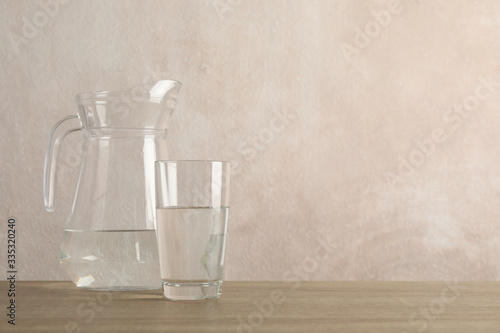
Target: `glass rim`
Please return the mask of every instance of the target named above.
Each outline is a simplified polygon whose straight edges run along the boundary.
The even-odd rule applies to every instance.
[[[186,164],[190,163],[194,164],[215,163],[229,164],[232,162],[225,160],[158,160],[154,162],[156,163],[154,164],[170,164],[168,163],[177,164],[181,164],[185,163]]]

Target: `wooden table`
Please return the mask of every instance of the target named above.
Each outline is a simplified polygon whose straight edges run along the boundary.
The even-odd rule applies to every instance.
[[[0,282],[2,311],[0,332],[385,332],[475,332],[500,332],[500,283],[494,282],[287,282],[224,282],[222,298],[216,301],[178,302],[165,301],[159,290],[143,292],[100,292],[77,289],[71,282],[21,282],[16,282],[16,326],[7,324],[8,282]]]

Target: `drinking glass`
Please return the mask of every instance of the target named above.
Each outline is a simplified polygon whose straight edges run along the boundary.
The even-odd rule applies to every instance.
[[[230,163],[225,161],[156,161],[155,166],[157,239],[163,292],[165,297],[170,300],[192,300],[220,298],[223,276],[227,225],[229,209],[229,195]]]

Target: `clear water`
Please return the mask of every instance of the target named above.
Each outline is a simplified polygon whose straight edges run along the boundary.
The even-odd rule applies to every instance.
[[[79,287],[94,289],[121,290],[160,289],[161,285],[157,244],[155,230],[123,230],[101,231],[86,231],[66,230],[60,252],[60,262],[68,277]]]
[[[198,208],[157,208],[157,226],[159,250],[161,254],[160,263],[162,281],[170,283],[201,283],[222,281],[223,275],[227,223],[229,207],[215,208]]]

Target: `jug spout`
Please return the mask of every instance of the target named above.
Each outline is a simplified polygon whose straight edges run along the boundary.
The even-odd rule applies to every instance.
[[[138,86],[144,88],[144,91],[148,91],[150,100],[155,100],[161,102],[176,101],[178,92],[179,92],[181,86],[180,82],[172,80],[159,80],[148,83]]]
[[[180,82],[172,80],[157,80],[132,87],[128,89],[120,91],[112,91],[92,92],[84,93],[77,95],[76,100],[79,107],[78,117],[82,123],[82,129],[91,131],[97,129],[148,130],[167,130],[169,117],[175,107],[178,92],[181,86]]]

